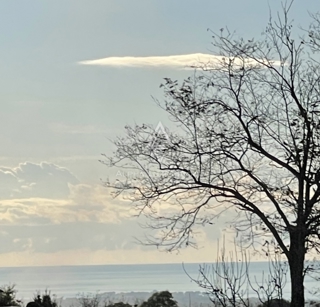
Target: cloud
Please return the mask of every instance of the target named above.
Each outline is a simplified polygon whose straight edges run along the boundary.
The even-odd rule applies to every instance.
[[[137,221],[131,218],[129,202],[118,199],[113,200],[108,190],[101,185],[95,185],[81,184],[75,176],[67,169],[54,164],[45,162],[38,163],[24,162],[15,167],[0,167],[0,178],[1,182],[0,191],[0,253],[21,252],[32,252],[48,253],[60,251],[85,248],[89,250],[105,249],[112,250],[120,248],[127,249],[133,246],[133,236],[141,231]]]
[[[21,252],[43,253],[47,254],[63,251],[85,249],[93,251],[104,250],[131,250],[137,247],[135,238],[144,239],[144,234],[153,235],[156,230],[140,228],[139,223],[145,224],[146,220],[143,216],[139,218],[132,217],[131,202],[119,198],[113,199],[107,189],[99,185],[78,184],[69,186],[71,195],[65,199],[52,199],[38,198],[1,200],[0,209],[0,253]],[[224,219],[219,220],[209,227],[201,227],[197,229],[196,236],[201,248],[209,242],[213,242],[221,237]],[[148,248],[144,246],[139,246],[142,251]]]
[[[107,66],[116,67],[160,67],[185,68],[189,68],[192,66],[199,66],[199,63],[203,64],[207,64],[211,63],[216,62],[223,57],[208,54],[198,53],[193,54],[178,55],[164,56],[156,56],[134,57],[130,56],[120,57],[109,57],[101,59],[84,61],[78,63],[86,66],[87,65]]]
[[[130,211],[130,206],[128,202],[112,198],[109,193],[104,187],[97,185],[93,186],[81,184],[69,185],[70,190],[70,194],[64,199],[37,198],[13,199],[2,200],[0,207],[0,220],[2,225],[18,226],[16,225],[35,226],[47,224],[58,225],[66,223],[84,223],[88,222],[99,223],[107,223],[118,224],[131,216]]]
[[[146,218],[142,216],[138,219],[131,217],[136,213],[130,201],[120,198],[114,198],[110,195],[110,191],[101,185],[86,184],[80,183],[74,175],[67,169],[54,164],[43,162],[39,164],[27,162],[12,168],[0,167],[0,178],[2,182],[0,194],[0,259],[3,259],[3,255],[16,255],[12,259],[11,265],[18,265],[15,259],[19,259],[20,263],[31,263],[35,257],[43,257],[44,264],[50,264],[50,255],[60,254],[68,255],[76,255],[77,252],[86,251],[87,255],[104,254],[108,251],[116,254],[113,262],[130,262],[132,252],[136,252],[142,256],[150,248],[137,245],[135,238],[143,239],[145,234],[155,233],[150,229],[142,229],[138,223],[145,224]],[[198,229],[197,237],[201,248],[221,237],[221,226],[216,224],[211,227]],[[19,258],[22,255],[27,255],[28,259]],[[173,208],[165,207],[167,212]],[[68,261],[74,261],[71,256]],[[82,264],[88,261],[82,259]],[[160,255],[158,259],[163,259]],[[120,259],[122,254],[124,258]]]
[[[110,57],[94,60],[81,61],[77,64],[86,65],[104,66],[115,67],[166,67],[180,69],[188,69],[196,67],[200,67],[206,69],[213,68],[223,62],[225,58],[224,56],[220,56],[209,54],[197,53],[192,54],[179,55],[161,56],[153,56],[135,57],[131,56],[119,57]],[[246,62],[247,65],[260,65],[257,61],[248,59]],[[242,68],[243,63],[241,59],[236,59],[235,64]],[[279,66],[281,64],[280,61],[273,61],[273,65]]]
[[[17,167],[10,168],[6,167],[0,167],[0,199],[9,199],[33,197],[54,198],[66,198],[69,194],[69,188],[68,184],[77,184],[79,181],[68,169],[60,167],[52,163],[42,162],[39,164],[28,162],[19,164]]]
[[[13,199],[0,200],[0,253],[19,252],[34,252],[47,253],[84,248],[88,250],[104,250],[129,249],[135,246],[134,236],[142,236],[142,231],[136,219],[131,217],[130,206],[127,201],[112,198],[108,190],[102,186],[81,184],[69,185],[69,195],[64,199],[37,198]]]

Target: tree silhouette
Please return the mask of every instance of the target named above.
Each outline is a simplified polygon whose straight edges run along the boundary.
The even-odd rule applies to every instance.
[[[17,291],[15,288],[15,285],[8,285],[0,288],[0,306],[19,306],[21,305],[21,301],[16,299],[16,295]]]
[[[260,40],[237,38],[235,34],[223,29],[218,33],[213,33],[213,51],[216,55],[211,63],[200,63],[196,74],[180,83],[167,77],[162,85],[166,100],[157,102],[168,114],[177,127],[176,131],[155,132],[151,125],[126,126],[126,136],[114,140],[117,150],[112,158],[107,158],[104,163],[129,170],[128,175],[115,183],[106,181],[106,186],[114,188],[115,196],[121,195],[132,200],[136,206],[137,213],[149,217],[149,226],[157,231],[146,242],[171,250],[197,244],[193,233],[196,226],[211,223],[224,210],[234,208],[239,216],[234,228],[245,236],[246,242],[257,249],[264,244],[273,245],[276,252],[282,253],[288,259],[291,281],[291,307],[304,307],[304,276],[308,269],[305,265],[306,253],[319,252],[320,222],[320,88],[319,37],[316,32],[319,27],[319,19],[314,18],[307,33],[307,38],[298,38],[288,17],[291,4],[283,6],[283,15],[279,15],[275,21],[271,18]]]
[[[173,298],[172,294],[168,291],[163,291],[159,292],[156,292],[152,294],[148,300],[142,303],[140,307],[176,307],[178,306],[176,301]]]

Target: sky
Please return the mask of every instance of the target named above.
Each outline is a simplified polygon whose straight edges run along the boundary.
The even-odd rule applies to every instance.
[[[136,243],[135,237],[141,238],[147,230],[139,226],[143,221],[133,217],[130,203],[119,198],[114,200],[102,183],[110,174],[110,170],[99,162],[102,154],[111,155],[115,149],[111,140],[124,134],[124,126],[136,123],[147,123],[156,126],[159,122],[170,125],[168,116],[157,107],[152,97],[162,100],[163,94],[159,86],[165,77],[181,80],[193,72],[186,68],[200,60],[212,58],[210,29],[216,31],[225,26],[246,38],[260,37],[268,21],[270,8],[275,13],[280,7],[280,1],[248,0],[196,0],[56,0],[52,1],[34,0],[0,0],[0,9],[0,186],[0,266],[9,266],[111,264],[179,262],[204,262],[213,261],[216,254],[217,242],[226,235],[225,228],[227,217],[222,217],[216,224],[201,230],[198,237],[199,250],[189,248],[178,253],[159,252],[155,247],[142,246]],[[309,13],[315,13],[320,8],[316,1],[295,0],[291,13],[296,26],[307,26],[310,21]]]

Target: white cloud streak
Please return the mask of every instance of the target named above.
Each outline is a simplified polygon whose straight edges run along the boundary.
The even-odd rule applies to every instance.
[[[148,67],[159,68],[163,67],[167,68],[183,69],[198,68],[208,69],[218,67],[221,63],[223,68],[227,64],[224,62],[227,58],[223,56],[219,56],[210,54],[195,53],[193,54],[162,56],[153,56],[135,57],[131,56],[117,57],[109,57],[100,59],[83,61],[77,63],[83,65],[104,66],[115,67],[122,68],[120,67],[144,68]],[[234,58],[234,64],[240,68],[244,64],[250,66],[254,65],[261,66],[261,63],[278,66],[281,65],[280,61],[275,60],[270,62],[266,60],[258,59],[260,60],[248,59],[243,63],[243,59],[239,58]]]
[[[184,69],[189,68],[193,66],[206,65],[218,62],[222,57],[209,54],[197,53],[192,54],[179,55],[161,56],[155,56],[135,57],[131,56],[119,57],[110,57],[94,60],[81,61],[79,64],[86,65],[107,66],[114,67],[167,67]]]

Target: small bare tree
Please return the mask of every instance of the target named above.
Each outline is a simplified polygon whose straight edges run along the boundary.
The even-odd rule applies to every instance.
[[[268,268],[268,272],[262,272],[262,276],[261,280],[257,280],[256,276],[247,276],[250,287],[256,294],[263,307],[273,307],[277,301],[279,306],[280,307],[285,307],[285,301],[283,297],[283,290],[287,282],[288,262],[284,260],[281,254],[277,251],[275,252],[270,249],[269,245],[267,245]],[[254,281],[253,283],[252,278]]]
[[[272,253],[268,246],[268,271],[264,272],[261,268],[259,279],[250,271],[250,263],[248,253],[242,248],[240,248],[234,242],[234,251],[227,253],[224,244],[221,250],[218,249],[218,255],[214,264],[206,264],[200,265],[198,278],[191,277],[185,269],[185,271],[189,278],[205,291],[214,306],[225,307],[250,307],[254,306],[250,299],[250,294],[255,293],[260,302],[267,307],[271,306],[273,301],[278,300],[281,302],[283,299],[283,290],[287,281],[286,277],[288,268],[287,263],[282,261],[281,255]]]
[[[249,264],[246,253],[242,250],[238,251],[235,244],[235,250],[227,255],[224,245],[220,252],[219,247],[218,248],[219,254],[214,264],[206,264],[200,265],[198,278],[191,277],[185,269],[185,271],[189,278],[205,291],[214,306],[225,307],[237,307],[241,306],[246,307],[250,307],[249,300],[249,289],[248,274]]]
[[[115,140],[116,149],[115,156],[103,162],[109,165],[126,169],[137,174],[115,182],[107,182],[106,186],[114,188],[115,194],[130,198],[136,205],[137,213],[147,215],[151,227],[156,231],[148,242],[172,250],[183,246],[196,244],[193,231],[197,225],[209,224],[224,210],[233,208],[240,214],[235,226],[236,230],[247,235],[247,242],[255,247],[267,240],[274,240],[276,247],[288,260],[291,283],[291,307],[304,307],[304,298],[305,255],[313,251],[319,253],[320,223],[320,107],[319,20],[314,18],[307,37],[302,39],[293,33],[293,26],[289,18],[290,3],[283,6],[283,15],[274,20],[270,20],[260,40],[238,38],[227,30],[223,30],[213,35],[214,59],[212,63],[202,63],[200,71],[180,84],[166,77],[164,85],[165,101],[159,103],[177,126],[177,132],[160,129],[156,131],[149,125],[126,126],[127,136]]]
[[[99,307],[101,300],[101,296],[97,293],[94,294],[90,293],[86,293],[88,294],[81,293],[83,294],[78,294],[77,300],[81,307]]]

